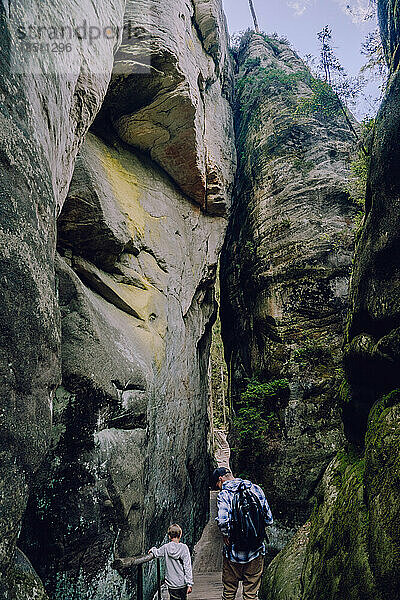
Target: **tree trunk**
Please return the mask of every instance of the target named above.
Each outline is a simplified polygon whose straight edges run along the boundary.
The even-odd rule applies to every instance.
[[[250,9],[253,19],[254,22],[254,26],[256,33],[260,33],[260,31],[258,23],[256,14],[253,3],[253,0],[249,0]]]

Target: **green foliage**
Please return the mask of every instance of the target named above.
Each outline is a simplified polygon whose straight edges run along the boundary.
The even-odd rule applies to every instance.
[[[271,426],[277,427],[279,424],[278,418],[276,414],[272,412],[265,415],[262,410],[254,406],[245,406],[241,407],[238,413],[233,419],[233,423],[238,440],[242,449],[243,446],[254,447],[256,442],[262,442],[265,438],[269,431]],[[260,450],[256,450],[257,455],[261,454]]]
[[[260,57],[255,57],[257,58],[249,58],[245,61],[244,66],[245,69],[252,69],[260,66],[261,65],[261,61]]]
[[[249,28],[247,30],[243,30],[235,33],[231,36],[230,41],[230,48],[234,55],[236,55],[245,48],[254,34],[254,31]],[[264,39],[273,49],[278,54],[280,50],[279,43],[284,44],[290,47],[290,42],[285,36],[281,36],[276,33],[266,34],[265,32],[261,32],[260,36],[261,35]]]
[[[251,70],[247,70],[237,79],[237,89],[240,100],[240,110],[242,114],[248,114],[260,101],[264,95],[271,95],[272,92],[278,93],[284,91],[291,93],[296,86],[298,81],[303,80],[307,73],[302,71],[290,73],[276,67],[265,67],[257,66]],[[252,61],[254,59],[247,59]]]
[[[248,240],[244,243],[244,245],[243,250],[244,248],[244,254],[249,258],[253,259],[256,255],[256,247],[254,243],[252,241]]]
[[[364,208],[366,188],[369,165],[369,157],[360,152],[359,152],[356,157],[351,163],[350,168],[352,176],[348,188],[350,197],[355,204]]]
[[[212,332],[212,339],[210,351],[211,373],[211,385],[212,403],[213,423],[214,429],[224,429],[226,426],[226,422],[229,418],[228,387],[228,375],[227,368],[224,357],[224,350],[221,333],[221,321],[218,313]],[[216,301],[220,303],[219,267],[218,267],[216,287]]]
[[[262,35],[265,41],[271,46],[275,53],[275,54],[279,54],[281,50],[279,43],[282,44],[286,44],[284,45],[290,46],[290,42],[287,38],[278,36],[279,35],[275,33],[270,35],[263,33]]]
[[[326,25],[317,35],[320,45],[320,60],[317,69],[317,75],[312,78],[310,84],[313,92],[311,96],[300,100],[297,110],[298,114],[313,115],[320,119],[331,119],[341,114],[353,136],[360,142],[358,133],[347,110],[348,106],[355,103],[365,83],[361,76],[353,78],[348,76],[340,62],[335,55],[332,44],[332,29]]]
[[[355,205],[360,209],[356,218],[356,227],[360,229],[364,213],[367,182],[370,165],[370,151],[375,123],[375,119],[369,119],[361,122],[361,134],[362,146],[358,151],[356,156],[352,161],[350,165],[351,175],[348,182],[347,189],[350,198]],[[367,153],[363,150],[367,148]]]
[[[254,33],[249,27],[247,30],[243,30],[233,33],[230,37],[230,49],[236,59],[242,48],[244,48],[248,43]]]
[[[308,116],[312,115],[320,118],[327,119],[338,116],[341,112],[341,106],[339,101],[337,95],[329,84],[321,79],[314,77],[313,76],[310,82],[310,86],[313,92],[311,96],[304,97],[299,99],[296,110],[296,114]]]
[[[247,386],[241,394],[237,405],[236,414],[233,419],[233,425],[236,439],[238,443],[236,450],[241,464],[245,464],[246,461],[240,460],[243,456],[249,454],[255,459],[263,454],[263,444],[269,435],[280,431],[280,425],[276,407],[280,401],[287,400],[290,394],[289,382],[285,379],[274,380],[267,383],[260,382],[255,377],[247,381]]]
[[[366,155],[362,150],[358,151],[356,158],[352,161],[350,166],[352,175],[348,189],[350,197],[356,205],[364,208],[366,187],[370,163],[370,151],[375,123],[374,119],[363,120],[361,124],[361,138],[365,147],[369,150]]]
[[[292,354],[292,360],[302,366],[325,364],[329,363],[332,357],[329,348],[313,340],[305,340],[302,347],[295,350]]]
[[[369,79],[376,79],[379,83],[378,89],[380,93],[378,98],[374,99],[374,103],[381,101],[385,90],[388,78],[389,72],[381,37],[378,26],[376,29],[368,33],[361,47],[361,52],[366,58],[366,62],[361,68],[360,73],[364,75],[367,74]]]
[[[260,382],[255,378],[248,380],[246,390],[241,395],[240,404],[271,406],[271,403],[287,398],[290,392],[289,383],[287,379],[272,380],[272,381],[265,383]]]

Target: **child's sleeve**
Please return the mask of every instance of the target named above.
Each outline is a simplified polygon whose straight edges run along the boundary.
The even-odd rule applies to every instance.
[[[155,558],[157,558],[165,556],[165,546],[166,546],[165,544],[158,549],[156,547],[152,547],[149,552],[151,552]]]
[[[183,556],[182,558],[183,562],[185,585],[188,585],[193,586],[193,582],[192,565],[189,549],[186,545],[186,551]]]

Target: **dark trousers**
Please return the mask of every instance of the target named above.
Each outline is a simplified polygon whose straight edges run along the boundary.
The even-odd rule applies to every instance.
[[[185,588],[172,589],[174,588],[168,588],[170,599],[171,600],[186,600],[187,598],[187,586],[183,587]]]

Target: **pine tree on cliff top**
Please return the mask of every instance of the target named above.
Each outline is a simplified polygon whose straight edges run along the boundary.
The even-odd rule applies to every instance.
[[[254,0],[249,0],[249,4],[254,24],[254,26],[256,33],[260,33],[257,17],[254,6],[253,1]]]

